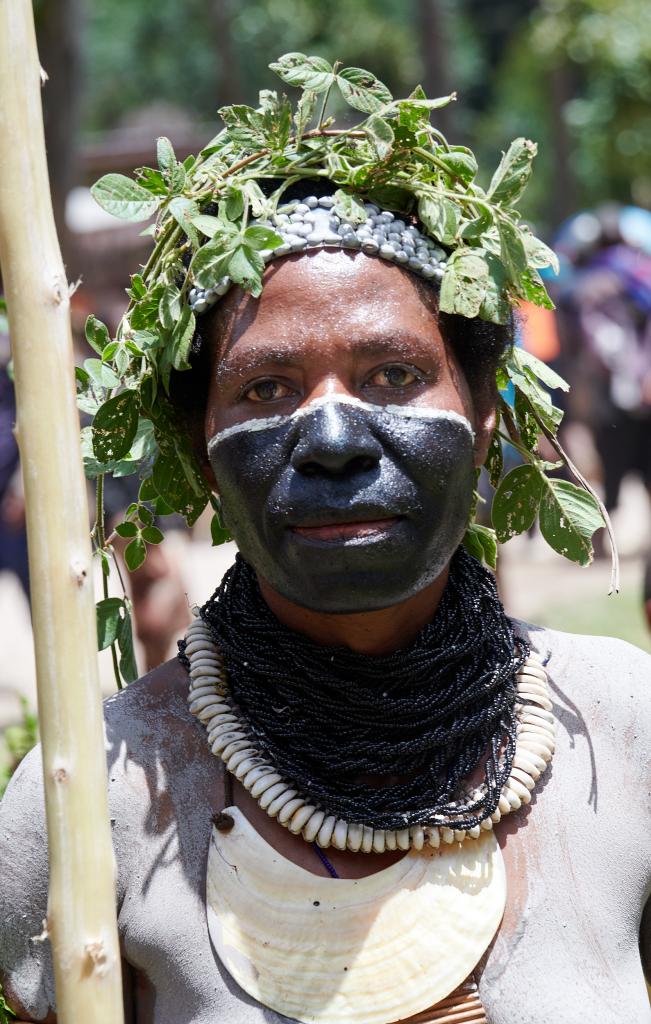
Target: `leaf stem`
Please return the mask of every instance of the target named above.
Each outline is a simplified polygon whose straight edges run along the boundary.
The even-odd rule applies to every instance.
[[[333,67],[332,79],[325,91],[318,122],[318,129],[321,129],[323,124],[326,107],[333,85],[336,80],[337,72],[342,62],[336,61]]]
[[[97,545],[100,551],[106,551],[106,544],[104,514],[104,474],[99,474],[96,483],[96,519],[93,531]],[[114,674],[118,690],[123,689],[116,649],[114,641],[111,645],[111,651]],[[102,586],[104,599],[109,598],[108,583],[108,578],[102,566]]]

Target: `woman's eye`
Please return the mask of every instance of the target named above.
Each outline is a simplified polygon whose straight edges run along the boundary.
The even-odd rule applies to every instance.
[[[421,379],[419,375],[412,369],[408,367],[397,364],[385,367],[373,374],[368,383],[371,386],[395,388],[403,388],[408,386]]]
[[[244,393],[244,397],[255,402],[269,402],[286,397],[292,393],[290,388],[283,384],[272,379],[265,379],[256,382],[248,386]]]

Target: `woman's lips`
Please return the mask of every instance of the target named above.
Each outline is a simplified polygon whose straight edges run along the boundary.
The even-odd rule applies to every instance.
[[[352,522],[344,522],[325,524],[314,526],[296,526],[292,527],[293,532],[307,539],[323,541],[338,541],[368,537],[378,534],[384,533],[396,524],[401,517],[395,516],[386,518]]]

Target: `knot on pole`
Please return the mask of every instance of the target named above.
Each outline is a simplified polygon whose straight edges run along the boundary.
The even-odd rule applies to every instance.
[[[85,956],[85,969],[90,973],[95,973],[101,976],[105,976],[109,969],[109,958],[103,940],[97,939],[85,944],[84,950]]]

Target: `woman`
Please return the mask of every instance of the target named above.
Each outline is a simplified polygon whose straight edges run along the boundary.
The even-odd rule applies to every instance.
[[[649,886],[647,763],[649,725],[642,712],[649,657],[617,641],[568,636],[507,620],[488,572],[460,547],[472,513],[475,471],[487,457],[496,417],[495,371],[509,345],[509,328],[442,312],[435,261],[437,244],[414,219],[393,232],[394,211],[375,204],[363,209],[378,238],[342,211],[333,184],[297,183],[284,197],[290,212],[262,215],[268,258],[259,290],[249,269],[236,288],[239,242],[227,260],[195,256],[192,303],[199,322],[190,369],[171,378],[171,397],[241,555],[187,634],[180,655],[106,703],[110,788],[128,1019],[144,1024],[302,1020],[323,1022],[458,1021],[640,1021],[650,1018],[637,941]],[[37,752],[20,769],[1,808],[1,975],[10,1005],[27,1021],[56,1020],[47,945],[31,943],[46,913],[47,859]],[[409,266],[408,239],[432,261]],[[216,265],[213,290],[201,269],[210,258]],[[552,769],[541,778],[554,750],[552,718],[559,723]],[[239,239],[251,227],[238,211]]]

